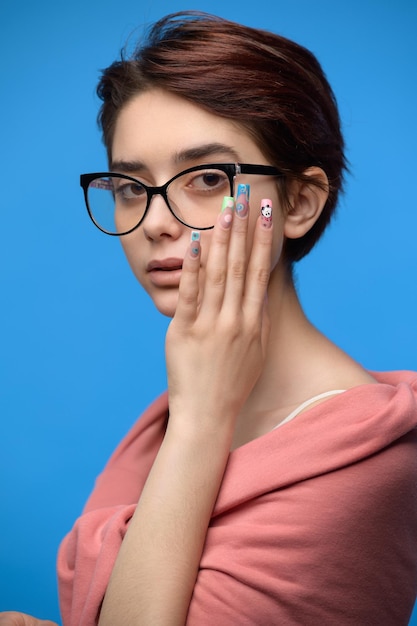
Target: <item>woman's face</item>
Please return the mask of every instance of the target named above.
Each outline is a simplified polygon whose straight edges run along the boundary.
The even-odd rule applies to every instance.
[[[238,124],[210,113],[192,103],[162,90],[155,89],[135,96],[119,113],[114,134],[111,170],[137,177],[143,182],[151,186],[161,186],[178,173],[195,165],[215,163],[230,163],[269,164],[260,150],[249,136]],[[173,316],[177,302],[182,260],[190,241],[191,230],[178,221],[169,210],[163,198],[156,194],[141,225],[132,233],[121,237],[121,242],[130,265],[137,279],[151,297],[159,311],[168,316]],[[278,265],[282,246],[283,215],[279,203],[276,184],[272,178],[254,175],[242,177],[242,182],[250,184],[250,215],[248,245],[250,249],[254,224],[259,214],[261,198],[272,198],[274,210],[274,245],[271,262],[272,270]],[[201,231],[201,281],[204,281],[204,274],[212,231]],[[136,168],[132,173],[133,162]]]

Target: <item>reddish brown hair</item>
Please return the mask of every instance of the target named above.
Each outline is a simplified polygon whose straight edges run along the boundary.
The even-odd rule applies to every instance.
[[[247,130],[269,161],[286,174],[281,190],[285,201],[287,182],[294,179],[303,179],[303,173],[309,166],[319,166],[325,171],[329,180],[329,196],[321,216],[311,230],[301,238],[286,241],[284,253],[289,265],[305,256],[319,239],[334,212],[342,188],[346,161],[338,111],[334,95],[319,63],[313,54],[303,47],[279,35],[245,26],[206,14],[188,12],[169,15],[156,23],[149,32],[144,43],[139,46],[129,58],[122,57],[103,72],[97,91],[103,102],[99,115],[99,121],[110,160],[115,123],[120,110],[136,94],[155,87],[162,88],[197,104],[214,114],[237,121]]]

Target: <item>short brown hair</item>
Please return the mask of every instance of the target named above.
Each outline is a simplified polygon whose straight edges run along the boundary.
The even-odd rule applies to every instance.
[[[333,92],[317,59],[310,51],[294,42],[274,33],[241,25],[212,15],[194,12],[169,14],[152,26],[145,39],[128,59],[124,55],[103,72],[97,91],[103,103],[98,118],[110,160],[115,123],[120,110],[134,95],[153,88],[161,88],[184,98],[219,116],[237,121],[246,129],[271,163],[286,174],[281,190],[285,200],[286,181],[303,178],[303,173],[309,166],[319,166],[325,171],[329,181],[329,196],[321,215],[311,230],[299,239],[287,239],[283,253],[289,265],[305,256],[317,242],[334,213],[343,184],[344,173],[347,168],[338,110]]]

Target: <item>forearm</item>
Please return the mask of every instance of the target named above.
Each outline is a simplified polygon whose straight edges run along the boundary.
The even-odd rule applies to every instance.
[[[200,285],[201,258],[198,244],[191,244],[183,260],[181,280],[176,311],[167,333],[166,348],[170,416],[166,434],[146,483],[118,556],[102,607],[100,626],[181,626],[185,624],[213,507],[217,498],[230,450],[236,419],[263,367],[269,331],[269,323],[265,303],[271,256],[272,228],[265,229],[258,218],[250,258],[246,263],[248,213],[234,220],[230,205],[226,205],[211,236],[210,252],[206,263],[204,289]]]
[[[189,603],[192,595],[211,514],[217,497],[229,453],[232,430],[225,420],[220,428],[213,429],[209,421],[197,419],[190,421],[190,428],[178,428],[174,419],[170,420],[166,436],[150,473],[117,559],[106,594],[101,613],[100,626],[134,626],[138,625],[179,626],[185,624]]]

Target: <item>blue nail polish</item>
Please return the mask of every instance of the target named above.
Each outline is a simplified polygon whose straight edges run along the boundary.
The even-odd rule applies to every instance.
[[[242,195],[243,195],[246,197],[247,201],[249,201],[250,191],[250,185],[248,184],[241,184],[241,182],[238,186],[237,191],[237,198]]]
[[[192,230],[191,235],[191,243],[192,241],[193,245],[191,248],[191,254],[193,257],[197,257],[199,253],[200,243],[199,245],[200,239],[200,232],[198,231]]]
[[[250,185],[246,184],[239,184],[237,188],[237,194],[236,211],[239,216],[242,217],[246,216],[248,212],[248,207],[250,191]]]

